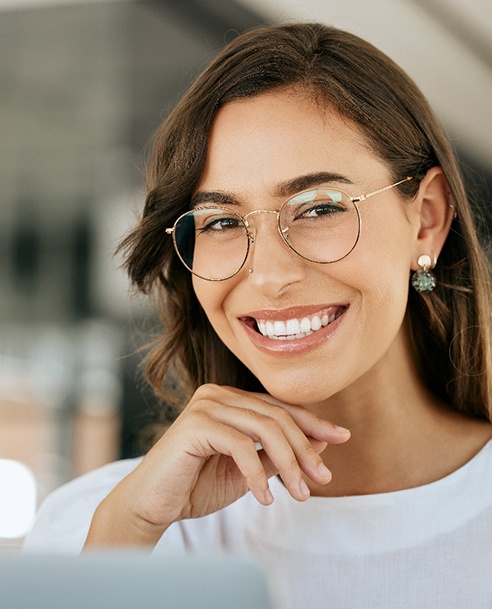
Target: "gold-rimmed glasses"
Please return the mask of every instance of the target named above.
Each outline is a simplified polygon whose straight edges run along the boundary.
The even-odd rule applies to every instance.
[[[218,205],[199,206],[179,216],[172,228],[165,228],[167,234],[172,235],[175,249],[180,259],[188,270],[196,276],[209,281],[223,281],[236,275],[245,264],[255,236],[250,220],[253,216],[264,213],[276,215],[278,231],[284,243],[303,259],[320,264],[334,263],[348,256],[358,243],[361,231],[361,218],[358,203],[412,179],[408,177],[397,182],[366,194],[353,197],[339,189],[328,186],[321,186],[300,192],[286,200],[278,210],[254,210],[243,216],[226,207]]]

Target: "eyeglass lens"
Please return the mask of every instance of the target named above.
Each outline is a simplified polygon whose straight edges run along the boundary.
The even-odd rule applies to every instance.
[[[300,256],[314,262],[323,263],[334,262],[343,258],[354,248],[358,240],[360,231],[360,220],[357,207],[344,192],[328,189],[319,189],[301,193],[285,202],[279,213],[278,225],[280,233],[285,242]],[[224,209],[213,207],[208,209],[200,208],[187,213],[177,221],[174,231],[175,246],[181,259],[188,269],[198,276],[210,280],[224,280],[237,273],[244,263],[248,255],[249,241],[248,231],[243,219],[235,213]]]

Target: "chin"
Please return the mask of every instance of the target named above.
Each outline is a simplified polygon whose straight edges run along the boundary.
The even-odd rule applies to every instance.
[[[267,381],[263,382],[264,389],[273,397],[283,402],[307,407],[307,406],[319,403],[326,400],[339,391],[340,387],[320,387],[319,383],[313,382],[311,380],[291,379],[290,382],[282,383]]]

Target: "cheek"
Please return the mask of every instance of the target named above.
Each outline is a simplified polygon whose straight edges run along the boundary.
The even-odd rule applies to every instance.
[[[354,251],[360,265],[362,265],[366,273],[376,281],[384,281],[393,274],[395,281],[402,277],[409,277],[415,240],[418,230],[409,220],[404,209],[400,207],[395,208],[398,203],[392,201],[392,206],[388,205],[381,209],[373,210],[363,218],[360,241]]]
[[[403,209],[388,206],[384,209],[374,209],[363,217],[361,237],[354,251],[343,261],[332,267],[338,280],[350,286],[358,292],[363,312],[377,317],[386,316],[395,321],[403,316],[406,309],[410,279],[410,270],[416,230],[408,220]]]
[[[381,227],[374,238],[368,238],[363,244],[353,265],[358,278],[358,286],[353,286],[360,290],[362,297],[362,307],[369,313],[379,319],[383,318],[387,321],[379,328],[384,332],[383,326],[390,332],[397,330],[406,311],[410,278],[410,271],[412,244],[411,228],[405,224],[400,226],[400,230],[395,230],[394,226]]]
[[[193,276],[192,282],[195,294],[210,322],[220,337],[221,335],[221,330],[224,326],[226,320],[224,310],[224,305],[229,292],[233,286],[229,285],[232,280],[225,282],[209,282]]]

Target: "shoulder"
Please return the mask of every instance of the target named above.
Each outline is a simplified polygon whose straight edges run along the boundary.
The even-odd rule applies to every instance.
[[[136,467],[141,459],[131,459],[111,463],[71,481],[55,490],[41,505],[33,527],[24,544],[24,552],[50,552],[79,553],[82,549],[95,510],[99,504],[119,482]]]

